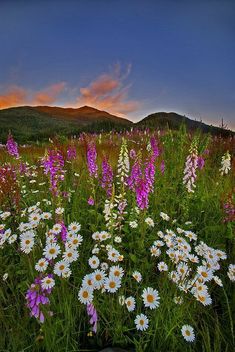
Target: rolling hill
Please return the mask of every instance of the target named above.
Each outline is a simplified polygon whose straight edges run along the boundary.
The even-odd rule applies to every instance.
[[[20,143],[30,142],[38,140],[45,140],[56,135],[76,135],[83,131],[88,132],[110,131],[112,129],[120,130],[132,127],[153,129],[157,128],[164,129],[168,128],[173,129],[178,129],[184,123],[189,131],[198,129],[204,132],[223,136],[234,135],[234,132],[216,127],[208,125],[202,122],[192,120],[186,117],[173,112],[168,113],[164,112],[154,113],[142,119],[140,122],[134,123],[128,120],[88,106],[84,106],[76,109],[72,108],[66,108],[46,106],[37,106],[35,107],[28,106],[18,107],[0,110],[0,142],[5,143],[9,130]]]
[[[199,121],[193,120],[185,116],[178,114],[174,112],[158,112],[149,115],[140,121],[136,124],[138,127],[145,128],[154,128],[167,129],[165,128],[174,129],[178,129],[183,123],[187,129],[193,131],[198,129],[205,133],[210,133],[214,135],[220,135],[225,136],[234,135],[235,133],[229,130],[228,130],[210,125],[204,123]]]
[[[45,140],[56,135],[72,135],[80,133],[82,131],[96,131],[118,129],[132,125],[132,122],[128,120],[91,107],[85,106],[78,109],[43,106],[32,107],[28,106],[21,107],[17,107],[0,110],[0,142],[5,142],[10,129],[11,132],[19,142],[26,142],[38,140]]]

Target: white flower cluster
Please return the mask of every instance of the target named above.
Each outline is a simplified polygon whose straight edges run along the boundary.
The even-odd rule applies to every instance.
[[[197,237],[194,232],[177,227],[176,230],[157,231],[158,237],[161,238],[155,241],[150,249],[151,255],[158,258],[163,253],[167,255],[169,259],[169,264],[161,260],[157,265],[157,267],[160,272],[168,272],[169,279],[176,284],[179,290],[187,294],[191,294],[201,303],[205,306],[212,303],[208,285],[212,281],[219,286],[223,286],[221,279],[215,274],[220,268],[220,261],[226,259],[227,257],[226,253],[221,250],[214,249],[203,242],[197,243]],[[235,273],[234,267],[231,263],[229,267],[228,277],[233,281]],[[174,268],[172,271],[172,263],[174,264]],[[171,270],[169,271],[170,266]]]
[[[196,170],[198,167],[198,161],[197,150],[195,147],[187,157],[185,165],[183,181],[183,183],[186,187],[187,191],[190,193],[194,193],[194,188],[196,187],[195,182],[197,176],[196,174]]]
[[[26,221],[20,223],[18,227],[19,235],[11,233],[11,229],[9,228],[5,230],[5,224],[0,224],[0,248],[5,244],[10,244],[16,242],[17,238],[19,238],[19,248],[23,253],[28,254],[33,250],[36,245],[40,250],[45,238],[45,245],[43,249],[43,257],[40,258],[35,265],[35,269],[40,273],[44,273],[48,270],[56,275],[67,279],[71,274],[70,264],[79,258],[78,248],[81,244],[83,240],[82,236],[78,233],[81,227],[79,223],[75,222],[70,223],[66,232],[65,238],[63,240],[61,235],[62,231],[62,227],[61,223],[55,223],[50,230],[45,233],[43,237],[35,234],[43,230],[46,221],[52,218],[52,212],[43,212],[39,206],[40,202],[21,211],[21,217],[26,217]],[[46,275],[42,283],[44,288],[52,288],[55,283],[53,279],[47,276]],[[1,219],[7,219],[10,215],[10,213],[1,213]],[[62,208],[57,208],[54,214],[62,214]]]
[[[220,172],[222,176],[228,174],[231,168],[231,156],[229,152],[227,151],[222,157]]]
[[[234,264],[230,264],[228,268],[228,272],[227,274],[229,278],[232,282],[235,282],[235,266]]]
[[[124,198],[122,194],[117,195],[119,196],[114,196],[114,198],[109,200],[107,199],[105,202],[104,209],[103,211],[107,229],[110,230],[117,228],[121,229],[123,220],[124,220],[124,216],[128,213],[125,210],[127,203],[126,199]]]
[[[128,152],[127,143],[125,139],[123,138],[119,156],[118,160],[117,169],[117,177],[119,180],[118,184],[126,184],[125,178],[129,175],[130,167],[129,157]]]
[[[124,269],[117,263],[122,261],[123,261],[123,257],[118,250],[109,244],[105,245],[104,242],[111,238],[111,236],[108,232],[104,231],[97,232],[93,233],[92,238],[96,242],[91,252],[98,255],[94,255],[89,258],[88,263],[91,269],[95,271],[91,273],[84,276],[78,295],[78,297],[81,303],[86,304],[91,303],[93,300],[95,290],[101,290],[101,292],[115,293],[121,286],[121,280],[124,274]],[[106,258],[106,262],[101,262],[98,256],[99,254]],[[111,263],[116,263],[115,266]]]

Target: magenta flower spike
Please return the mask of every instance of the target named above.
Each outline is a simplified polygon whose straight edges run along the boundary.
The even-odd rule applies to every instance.
[[[90,176],[96,178],[98,177],[98,167],[96,162],[97,156],[96,147],[94,143],[89,143],[87,147],[87,163]]]
[[[7,150],[10,155],[15,157],[18,158],[19,158],[18,146],[16,142],[14,141],[13,136],[9,133],[6,145]]]

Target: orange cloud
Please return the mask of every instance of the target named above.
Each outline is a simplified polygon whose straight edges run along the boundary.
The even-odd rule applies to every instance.
[[[38,92],[34,94],[32,101],[33,101],[32,104],[35,105],[46,105],[51,104],[55,102],[59,94],[65,89],[66,83],[64,82],[59,82],[61,83],[54,84],[50,86],[44,90]]]
[[[104,74],[100,76],[92,82],[86,87],[80,89],[80,95],[77,99],[77,105],[81,106],[84,105],[89,105],[97,108],[102,110],[106,110],[113,113],[121,115],[135,111],[140,107],[140,102],[133,100],[128,100],[128,95],[130,86],[124,85],[123,82],[128,76],[130,72],[131,66],[129,65],[126,71],[123,75],[121,74],[120,65],[116,65],[113,71],[109,74]]]
[[[0,95],[0,109],[2,109],[10,107],[22,105],[22,102],[26,100],[27,96],[27,91],[24,89],[16,86],[12,86],[14,87],[9,88],[5,94]]]
[[[0,95],[0,109],[25,105],[42,105],[51,104],[55,102],[61,92],[65,89],[66,83],[64,82],[60,82],[47,87],[43,90],[36,92],[32,92],[21,87],[15,86],[9,88],[4,94]]]
[[[69,87],[67,83],[63,82],[58,82],[38,91],[31,91],[18,86],[9,87],[7,91],[4,94],[0,95],[0,109],[17,106],[28,105],[50,105],[57,102],[60,95],[63,92],[67,94],[67,104],[68,106],[77,107],[88,105],[101,110],[106,110],[111,113],[123,116],[131,112],[138,110],[140,106],[140,102],[128,98],[130,85],[124,84],[129,75],[131,70],[131,65],[128,65],[125,72],[121,72],[121,66],[118,64],[113,67],[110,73],[105,73],[99,76],[88,85],[88,86],[80,88],[80,95],[76,97],[76,93],[77,88]],[[74,99],[70,100],[68,96],[74,96]],[[66,95],[63,100],[66,101]]]

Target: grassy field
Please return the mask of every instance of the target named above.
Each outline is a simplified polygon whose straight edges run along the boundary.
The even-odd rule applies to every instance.
[[[228,272],[230,264],[234,264],[234,162],[227,157],[234,152],[234,139],[187,133],[183,128],[179,131],[155,132],[133,130],[125,133],[83,134],[76,140],[53,141],[45,145],[33,145],[19,148],[19,157],[13,139],[8,147],[0,149],[0,318],[0,351],[98,351],[107,346],[117,346],[132,351],[182,351],[231,352],[234,347],[234,330],[233,326],[234,306],[234,268]],[[223,168],[221,162],[224,155],[228,165]]]

